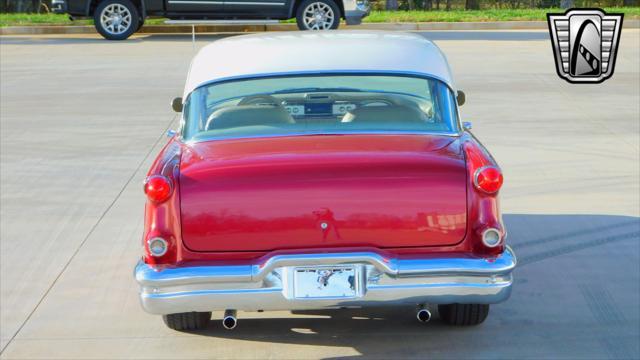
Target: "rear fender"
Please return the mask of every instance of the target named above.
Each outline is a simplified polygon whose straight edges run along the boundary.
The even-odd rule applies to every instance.
[[[179,142],[174,138],[168,143],[157,157],[147,175],[147,179],[149,176],[160,175],[166,177],[172,184],[172,191],[169,199],[161,203],[156,203],[147,199],[145,207],[145,222],[142,243],[144,251],[144,261],[149,264],[160,264],[175,263],[180,256],[181,248],[180,199],[179,168],[181,152],[181,147]],[[169,245],[169,249],[166,254],[160,257],[152,257],[149,252],[147,242],[154,237],[160,237],[166,240]]]
[[[499,205],[499,191],[492,194],[488,194],[475,188],[473,177],[477,169],[486,166],[493,166],[500,169],[497,163],[490,154],[476,138],[466,132],[461,138],[465,155],[465,159],[467,166],[467,204],[468,208],[467,215],[467,236],[466,241],[470,242],[473,252],[484,255],[496,255],[502,253],[505,247],[506,231],[502,220],[502,216]],[[501,244],[491,248],[484,245],[482,241],[482,233],[489,228],[497,229],[501,235],[503,240]]]

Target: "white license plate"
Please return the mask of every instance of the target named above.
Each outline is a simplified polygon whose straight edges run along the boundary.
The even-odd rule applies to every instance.
[[[323,266],[321,267],[304,267],[294,268],[294,296],[301,299],[312,298],[352,298],[356,296],[357,292],[357,269],[353,266]]]

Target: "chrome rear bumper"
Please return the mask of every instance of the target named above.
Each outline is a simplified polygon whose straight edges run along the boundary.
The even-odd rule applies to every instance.
[[[443,257],[416,259],[386,259],[374,252],[305,254],[297,255],[277,255],[260,265],[204,266],[158,269],[139,261],[135,269],[135,277],[140,286],[140,297],[143,308],[149,313],[160,314],[231,309],[242,310],[299,310],[359,306],[357,307],[401,304],[498,303],[507,299],[510,295],[512,283],[512,271],[516,265],[516,257],[508,246],[504,253],[492,259],[458,257]],[[295,289],[294,272],[301,267],[327,267],[332,268],[353,268],[356,275],[352,282],[352,293],[343,296],[323,297],[301,297]]]

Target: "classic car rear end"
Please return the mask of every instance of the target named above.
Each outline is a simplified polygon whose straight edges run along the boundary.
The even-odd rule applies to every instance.
[[[486,319],[490,304],[506,300],[510,295],[515,257],[504,241],[506,234],[499,211],[497,195],[502,184],[502,172],[484,147],[460,125],[455,92],[446,60],[437,47],[419,36],[391,33],[338,33],[316,37],[312,47],[341,55],[322,62],[305,50],[304,35],[293,34],[249,36],[219,41],[203,49],[193,61],[183,99],[173,104],[184,115],[181,128],[159,155],[149,173],[144,187],[148,198],[145,215],[144,254],[135,271],[145,311],[163,315],[168,327],[180,330],[205,327],[213,310],[226,310],[223,324],[229,329],[236,326],[236,310],[286,310],[416,304],[420,321],[429,321],[431,306],[438,305],[441,318],[452,324],[475,325]],[[249,45],[254,52],[269,46],[258,66],[242,55]]]

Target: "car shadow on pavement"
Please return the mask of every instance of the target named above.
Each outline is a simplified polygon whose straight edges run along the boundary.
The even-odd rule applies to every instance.
[[[279,344],[350,348],[355,357],[378,358],[423,358],[427,356],[454,358],[483,357],[517,357],[525,353],[542,357],[551,356],[618,358],[636,358],[639,354],[637,339],[640,335],[640,318],[638,307],[640,288],[640,218],[625,216],[577,215],[528,215],[513,214],[503,216],[509,232],[508,241],[519,258],[512,296],[507,302],[493,306],[486,323],[473,327],[450,326],[440,321],[435,306],[433,320],[427,324],[416,321],[416,307],[408,307],[298,311],[292,312],[293,316],[281,317],[272,313],[239,313],[238,328],[232,331],[225,331],[215,313],[208,330],[193,333],[201,336]]]

